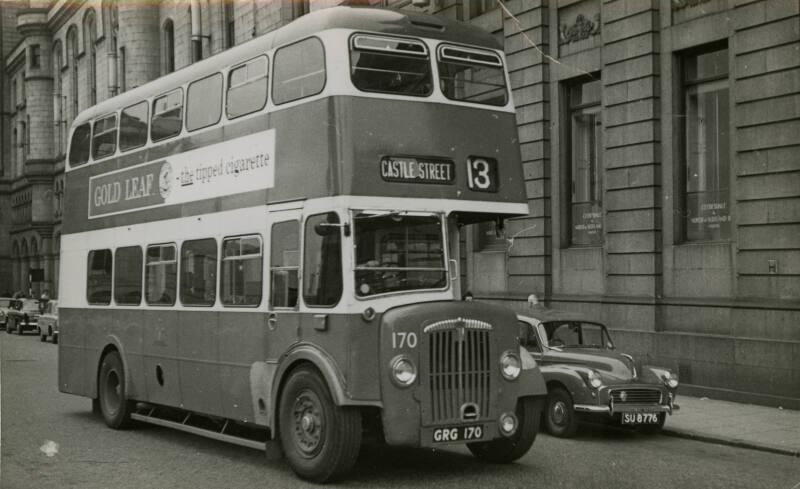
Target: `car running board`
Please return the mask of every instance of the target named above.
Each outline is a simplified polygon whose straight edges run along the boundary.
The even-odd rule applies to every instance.
[[[213,418],[182,410],[149,405],[144,405],[130,415],[133,420],[178,430],[229,443],[259,450],[265,450],[269,453],[277,444],[269,439],[267,428],[244,426],[228,419]]]

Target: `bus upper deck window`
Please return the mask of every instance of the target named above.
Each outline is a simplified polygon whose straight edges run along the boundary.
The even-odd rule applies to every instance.
[[[186,127],[189,132],[216,124],[221,119],[222,105],[222,90],[223,76],[218,73],[205,78],[191,83],[188,89],[186,115]]]
[[[73,131],[69,153],[69,162],[71,167],[73,167],[85,164],[89,159],[90,150],[91,128],[89,123],[86,123],[79,126]]]
[[[440,75],[440,86],[443,93],[448,99],[497,106],[505,106],[508,101],[508,94],[502,60],[499,55],[489,51],[446,45],[440,45],[438,52],[438,67]]]
[[[275,104],[280,104],[319,94],[323,89],[326,82],[324,47],[318,38],[309,38],[277,50],[274,56],[273,93],[273,100]]]
[[[145,145],[147,141],[148,115],[148,103],[144,101],[123,110],[121,114],[119,144],[121,151],[125,151]]]
[[[181,132],[182,120],[183,98],[183,89],[177,89],[167,94],[156,98],[153,103],[153,114],[151,122],[151,140],[156,141],[175,136]]]
[[[261,56],[235,68],[229,72],[227,99],[227,118],[234,118],[261,110],[266,105],[268,88],[268,62],[266,56]]]
[[[432,78],[430,62],[427,46],[421,41],[417,40],[366,35],[356,35],[351,40],[350,60],[351,64],[351,76],[353,83],[358,90],[416,96],[429,96],[432,91]]]
[[[103,118],[99,119],[94,122],[92,149],[92,156],[95,160],[100,159],[113,154],[116,152],[117,126],[117,116],[114,114]]]

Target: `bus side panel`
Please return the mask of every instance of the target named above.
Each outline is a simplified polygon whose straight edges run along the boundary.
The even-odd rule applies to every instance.
[[[84,358],[86,352],[85,347],[85,333],[82,318],[85,310],[60,307],[59,312],[60,328],[58,350],[58,387],[61,392],[90,397],[91,393],[87,388]]]
[[[143,314],[143,358],[145,385],[147,392],[147,401],[170,406],[180,406],[181,390],[177,357],[177,335],[178,313],[174,310],[145,310]]]
[[[257,362],[263,362],[265,358],[265,339],[266,317],[263,312],[236,312],[220,312],[219,327],[219,361],[222,404],[222,415],[227,418],[245,421],[254,421],[254,411],[250,380],[251,366]]]
[[[113,327],[110,333],[118,339],[123,349],[124,359],[128,383],[126,393],[130,399],[144,399],[146,392],[144,377],[144,369],[142,359],[142,328],[144,311],[135,309],[119,309],[115,310],[97,310],[97,314],[102,314],[107,317],[113,315]],[[100,350],[106,345],[99,345]]]
[[[181,391],[181,401],[184,409],[222,416],[223,412],[220,391],[218,356],[217,345],[219,337],[218,332],[218,320],[220,313],[215,311],[180,311],[178,315],[178,349]]]

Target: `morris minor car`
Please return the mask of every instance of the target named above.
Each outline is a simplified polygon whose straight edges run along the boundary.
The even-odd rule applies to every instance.
[[[8,312],[14,299],[7,297],[0,297],[0,327],[5,328],[7,324]]]
[[[640,364],[630,355],[617,351],[608,331],[603,324],[574,313],[536,307],[534,313],[519,315],[521,342],[538,362],[547,385],[548,395],[542,421],[548,433],[558,437],[571,437],[577,432],[579,421],[602,420],[621,425],[634,427],[644,432],[659,432],[668,416],[679,407],[675,402],[678,380],[677,375],[668,369]]]

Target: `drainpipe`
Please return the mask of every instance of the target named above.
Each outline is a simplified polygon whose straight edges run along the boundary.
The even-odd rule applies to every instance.
[[[202,28],[201,21],[200,0],[190,0],[191,26],[192,61],[192,62],[196,62],[202,59]]]

